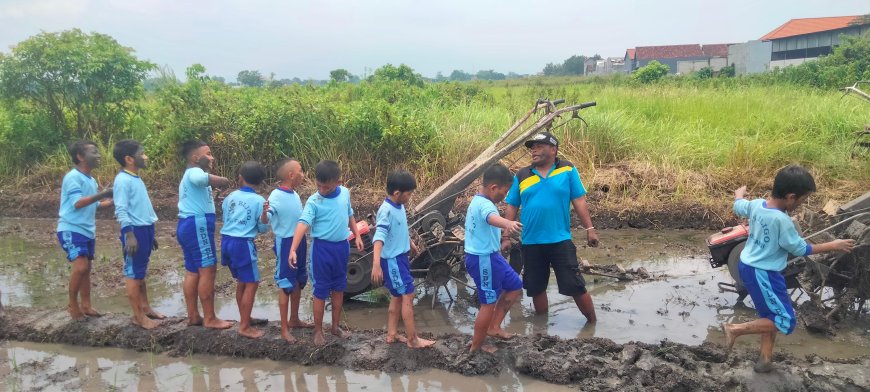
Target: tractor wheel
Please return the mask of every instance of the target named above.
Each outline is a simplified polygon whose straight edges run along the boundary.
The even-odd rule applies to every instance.
[[[728,259],[728,269],[731,276],[735,282],[736,289],[737,289],[740,296],[743,297],[746,290],[739,273],[740,254],[745,247],[746,243],[745,240],[734,247],[729,254]]]
[[[357,295],[371,290],[371,273],[373,266],[373,255],[369,252],[363,253],[352,247],[350,252],[350,256],[347,273],[347,287],[345,291],[345,298],[350,298]]]

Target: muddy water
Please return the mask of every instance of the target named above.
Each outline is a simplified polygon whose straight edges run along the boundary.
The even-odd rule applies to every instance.
[[[519,376],[509,370],[498,376],[464,377],[438,370],[430,370],[403,375],[349,370],[332,367],[302,367],[269,360],[245,360],[199,355],[177,358],[109,348],[86,348],[62,345],[16,342],[5,342],[0,348],[0,389],[12,391],[45,390],[186,391],[243,391],[247,390],[274,391],[437,391],[486,390],[511,391],[538,390],[544,386],[548,390],[561,391],[570,389]]]
[[[651,272],[670,275],[667,279],[645,282],[620,283],[610,278],[587,276],[588,288],[594,297],[599,321],[594,327],[588,326],[570,298],[558,295],[554,277],[549,288],[551,307],[548,315],[535,316],[528,298],[509,312],[506,330],[524,334],[543,333],[567,338],[596,336],[609,338],[619,343],[633,341],[656,343],[663,339],[689,344],[723,340],[718,330],[720,323],[747,321],[756,317],[752,308],[735,304],[736,294],[718,292],[716,283],[731,280],[725,269],[714,270],[709,266],[703,240],[707,233],[678,231],[670,232],[620,230],[601,232],[602,248],[586,249],[578,242],[579,254],[593,263],[621,265],[628,268],[643,266]],[[21,306],[64,307],[68,267],[54,238],[54,221],[3,219],[0,223],[0,287],[3,304]],[[228,374],[226,385],[241,385],[269,378],[280,368],[283,383],[292,382],[297,389],[304,389],[311,377],[322,385],[337,385],[330,390],[357,390],[353,385],[380,385],[397,389],[466,389],[475,387],[471,379],[433,371],[406,376],[352,372],[330,368],[286,370],[287,366],[267,361],[229,361],[225,359],[199,358],[200,362],[212,361],[209,376]],[[8,343],[6,349],[9,355],[28,352],[34,358],[59,350],[67,361],[86,363],[104,357],[117,359],[84,372],[98,372],[101,378],[130,374],[128,363],[157,361],[151,376],[127,380],[126,385],[188,378],[190,382],[170,389],[197,389],[193,383],[203,365],[195,365],[193,360],[144,356],[122,350],[99,351]],[[419,287],[415,311],[419,330],[437,334],[451,332],[470,333],[477,308],[473,290],[451,283],[447,289],[456,297],[452,302],[446,290]],[[181,290],[182,269],[180,251],[173,237],[174,223],[160,222],[158,228],[161,249],[155,253],[147,279],[153,307],[169,315],[183,315],[185,310]],[[100,221],[94,280],[97,307],[104,311],[129,313],[124,291],[119,246],[112,222]],[[801,355],[811,353],[832,357],[852,357],[870,354],[870,325],[851,325],[833,338],[811,335],[799,327],[794,335],[778,339],[778,349]],[[351,327],[363,329],[386,327],[386,305],[378,302],[384,295],[376,293],[363,300],[348,303],[345,320]],[[228,271],[219,271],[217,304],[221,318],[238,319],[238,311],[233,297],[234,289]],[[271,279],[265,278],[258,295],[252,316],[274,320],[278,318],[276,289]],[[531,381],[509,374],[486,383],[502,390],[517,390],[528,386]],[[260,247],[262,277],[270,277],[275,266],[270,246],[264,242]],[[302,318],[310,318],[310,301],[302,301]],[[158,368],[167,373],[177,371],[180,376],[153,376]],[[747,347],[757,344],[753,338],[737,342]],[[87,384],[93,377],[78,381]],[[277,378],[270,385],[279,386]]]

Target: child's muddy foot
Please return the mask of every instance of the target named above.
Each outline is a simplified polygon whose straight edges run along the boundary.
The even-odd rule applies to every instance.
[[[728,351],[731,351],[735,342],[736,337],[733,333],[733,325],[724,323],[722,325],[722,329],[724,333],[726,342],[726,347]]]
[[[340,328],[332,327],[331,332],[333,335],[343,339],[350,337],[350,333],[344,331]]]
[[[68,306],[68,311],[72,320],[77,321],[82,321],[85,319],[85,315],[78,307]]]
[[[385,340],[388,344],[396,343],[397,342],[406,343],[408,342],[407,338],[404,335],[398,334],[392,336],[388,335]]]
[[[507,332],[502,329],[497,329],[499,330],[492,330],[488,331],[487,335],[491,337],[498,338],[504,340],[508,340],[513,338],[517,336],[516,334]]]
[[[314,342],[315,346],[321,346],[325,345],[325,338],[321,330],[317,332],[315,332],[314,337]]]
[[[208,321],[203,321],[203,326],[207,328],[214,329],[228,329],[232,327],[234,323],[219,319],[215,319]]]
[[[433,340],[431,340],[418,337],[414,339],[407,340],[407,346],[411,348],[424,348],[433,346],[436,342]]]
[[[488,353],[495,353],[498,349],[498,348],[492,345],[488,344],[484,344],[484,345],[480,347],[480,351],[481,350]]]
[[[202,326],[203,324],[203,320],[201,317],[197,316],[195,319],[188,318],[187,325],[190,326]]]
[[[286,330],[285,330],[281,332],[281,337],[286,341],[291,344],[296,342],[296,341],[295,337]]]
[[[151,330],[156,328],[161,324],[158,322],[156,322],[147,317],[145,317],[140,321],[135,318],[131,318],[131,323],[142,328],[147,330]]]
[[[774,370],[774,367],[771,361],[758,360],[754,366],[753,369],[756,373],[768,373]]]
[[[86,316],[95,317],[100,317],[103,315],[96,310],[90,307],[82,307],[82,314],[83,312]]]
[[[152,309],[149,309],[149,310],[145,312],[145,314],[148,318],[160,320],[166,319],[165,315]]]
[[[239,335],[255,339],[262,337],[265,333],[264,331],[258,329],[252,328],[248,327],[250,328],[241,329],[238,331]]]
[[[288,322],[288,326],[292,328],[313,328],[314,324],[297,319]]]

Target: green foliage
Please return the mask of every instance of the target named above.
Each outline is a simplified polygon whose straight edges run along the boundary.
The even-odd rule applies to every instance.
[[[450,75],[449,78],[450,81],[467,81],[471,80],[472,76],[472,75],[461,70],[453,70]]]
[[[638,82],[648,84],[659,80],[666,76],[669,73],[670,67],[655,60],[653,60],[636,70],[632,75],[632,79]]]
[[[350,81],[351,76],[350,72],[345,69],[338,69],[330,71],[330,80],[335,83],[342,83]]]
[[[502,73],[497,72],[493,70],[482,70],[477,72],[476,77],[480,80],[506,80],[506,75]]]
[[[713,77],[713,72],[712,68],[708,67],[704,67],[694,73],[694,77],[698,79],[709,79]]]
[[[251,87],[260,87],[264,85],[263,75],[258,70],[243,70],[238,73],[237,80],[241,85]]]
[[[719,77],[726,78],[731,77],[735,77],[736,73],[735,66],[734,64],[731,64],[721,68],[719,72]]]
[[[418,87],[423,87],[424,83],[424,78],[410,67],[404,64],[397,67],[390,64],[388,64],[375,70],[373,75],[369,77],[369,81],[373,82],[382,81],[395,81],[402,82],[408,85]]]
[[[27,144],[77,138],[91,138],[106,141],[112,135],[123,131],[125,123],[142,93],[142,80],[155,65],[135,58],[132,49],[122,46],[110,36],[97,33],[87,34],[77,29],[55,33],[40,33],[21,42],[13,47],[10,54],[0,58],[0,87],[5,103],[13,114],[11,122],[40,128],[29,128],[41,133],[39,139],[34,138],[21,141]],[[31,132],[27,137],[36,137]]]
[[[840,43],[830,55],[824,56],[815,61],[808,61],[799,65],[782,68],[777,68],[770,72],[754,76],[755,79],[765,81],[769,83],[788,83],[830,89],[838,89],[852,84],[859,80],[870,80],[870,32],[862,36],[840,36]]]

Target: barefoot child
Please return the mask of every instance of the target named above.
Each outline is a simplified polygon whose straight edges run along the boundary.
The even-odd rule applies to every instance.
[[[493,346],[483,344],[487,336],[508,340],[514,336],[501,329],[501,324],[511,306],[517,302],[521,293],[522,282],[517,274],[500,253],[501,229],[511,234],[521,231],[522,225],[518,222],[508,220],[500,216],[495,204],[504,200],[513,182],[513,175],[504,165],[496,164],[486,170],[483,175],[480,191],[472,200],[467,211],[465,225],[465,263],[467,271],[476,284],[481,306],[475,321],[472,342],[469,351],[474,352],[479,349],[492,353],[497,349]]]
[[[781,169],[775,177],[771,197],[749,201],[744,199],[746,186],[735,190],[734,212],[739,216],[749,218],[750,232],[745,249],[740,253],[739,274],[751,297],[760,318],[748,323],[723,325],[727,346],[730,350],[736,338],[742,335],[761,334],[760,356],[754,368],[756,372],[765,373],[773,370],[772,357],[777,330],[787,335],[793,332],[795,325],[795,316],[784,278],[780,272],[786,267],[788,254],[807,255],[833,251],[849,252],[855,244],[853,240],[836,240],[822,244],[810,245],[800,237],[787,213],[804,204],[811,193],[817,191],[814,179],[805,168],[795,165]]]
[[[416,246],[410,239],[406,212],[404,206],[410,199],[416,187],[416,182],[412,175],[404,170],[389,174],[386,186],[388,196],[378,210],[376,222],[377,227],[373,238],[374,248],[372,278],[372,283],[379,284],[383,281],[392,296],[388,312],[388,323],[386,342],[392,343],[398,340],[406,343],[408,347],[415,348],[430,347],[435,341],[417,337],[414,319],[413,303],[415,292],[408,259],[408,252],[418,253]],[[406,337],[397,334],[400,315],[404,322]],[[388,271],[385,276],[382,271]]]
[[[229,179],[207,173],[212,169],[214,162],[209,146],[203,142],[194,140],[183,143],[182,154],[187,163],[187,168],[179,185],[178,220],[176,237],[183,251],[186,272],[183,288],[188,315],[188,325],[202,325],[207,328],[226,329],[232,327],[231,323],[217,318],[214,309],[214,289],[216,270],[216,250],[214,237],[215,225],[215,209],[211,186],[224,187],[229,185]],[[204,315],[200,316],[197,301],[202,303]]]
[[[308,266],[313,288],[314,336],[315,345],[325,345],[325,338],[323,334],[323,324],[325,301],[331,295],[332,313],[331,333],[341,338],[348,336],[340,327],[343,293],[347,285],[347,270],[349,259],[349,247],[348,238],[351,232],[354,234],[356,248],[361,251],[365,248],[358,233],[351,203],[349,190],[341,185],[341,169],[335,161],[324,160],[315,165],[315,178],[318,191],[308,198],[296,228],[290,251],[290,266],[297,268],[297,252],[306,232],[310,227],[312,239]]]
[[[154,223],[158,220],[144,183],[139,175],[140,170],[146,168],[148,159],[140,143],[134,140],[123,140],[116,143],[113,152],[114,157],[123,170],[115,177],[113,185],[113,197],[115,209],[115,216],[120,225],[121,231],[120,237],[124,259],[124,273],[128,298],[133,312],[132,323],[146,329],[153,329],[159,325],[151,319],[164,319],[165,316],[153,310],[148,301],[146,284],[144,280],[152,250],[156,250],[158,245],[155,235]]]
[[[297,268],[291,268],[289,254],[296,226],[302,213],[302,205],[300,197],[295,190],[305,179],[301,165],[296,159],[285,159],[276,164],[276,169],[278,180],[278,188],[272,191],[268,199],[269,206],[267,219],[261,223],[271,223],[274,236],[274,249],[276,256],[276,267],[274,277],[279,290],[279,311],[281,323],[281,336],[290,343],[295,342],[295,338],[289,333],[289,328],[312,328],[313,324],[301,321],[298,314],[301,291],[307,283],[307,242],[305,238],[301,240],[297,249]],[[288,320],[288,302],[290,309]]]
[[[75,167],[64,176],[62,184],[57,231],[57,237],[67,256],[68,261],[72,263],[72,268],[68,293],[69,297],[68,311],[72,319],[80,320],[87,316],[101,316],[92,306],[90,293],[91,289],[90,273],[95,249],[96,211],[98,207],[108,207],[112,205],[112,188],[98,192],[98,183],[91,175],[92,170],[100,166],[101,156],[95,143],[83,140],[72,143],[68,149]],[[82,304],[77,301],[80,295]]]
[[[265,333],[251,326],[251,314],[260,278],[256,248],[254,240],[257,234],[267,232],[269,227],[265,222],[270,204],[251,187],[261,185],[265,175],[265,169],[256,161],[247,161],[240,167],[238,181],[242,187],[227,196],[224,200],[222,206],[223,225],[221,231],[221,255],[222,265],[228,266],[237,282],[236,298],[240,314],[239,335],[257,339]]]

